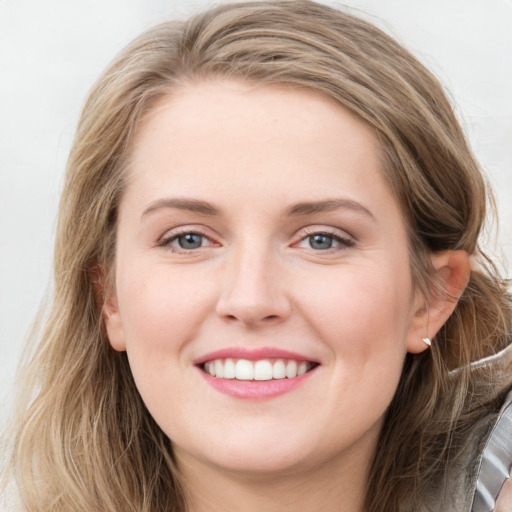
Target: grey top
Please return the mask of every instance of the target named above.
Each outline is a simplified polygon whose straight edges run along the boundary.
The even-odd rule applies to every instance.
[[[512,467],[512,390],[507,396],[498,414],[492,414],[485,418],[475,425],[462,453],[457,460],[441,490],[437,487],[432,489],[425,497],[422,509],[414,512],[491,512],[495,510],[496,502],[505,483],[510,478]],[[512,357],[512,345],[495,356],[477,362],[472,365],[476,367],[489,364],[495,365],[505,371],[510,372]],[[512,512],[512,504],[510,509],[499,508],[508,512]],[[512,385],[512,372],[508,385]],[[404,512],[413,512],[405,508]]]
[[[485,443],[484,449],[479,459],[477,476],[471,512],[490,512],[494,510],[497,498],[506,480],[510,478],[512,463],[512,390],[508,395],[504,405],[499,414]]]

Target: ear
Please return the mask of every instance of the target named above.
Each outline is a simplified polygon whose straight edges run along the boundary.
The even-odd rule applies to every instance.
[[[121,317],[118,306],[117,297],[114,288],[107,285],[107,273],[105,269],[101,268],[97,268],[91,274],[91,278],[96,296],[96,301],[103,320],[109,341],[114,350],[121,352],[126,350],[123,327]]]
[[[464,251],[459,250],[455,251],[445,251],[433,254],[431,259],[435,272],[435,285],[428,291],[430,296],[426,297],[418,292],[415,301],[415,311],[408,335],[407,342],[407,350],[411,353],[420,353],[429,347],[421,340],[427,337],[432,339],[446,322],[456,308],[459,299],[466,287],[470,277],[470,256]]]

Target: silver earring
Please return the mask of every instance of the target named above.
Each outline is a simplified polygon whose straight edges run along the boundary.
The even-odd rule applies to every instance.
[[[422,340],[426,345],[430,347],[431,345],[431,339],[430,341],[429,337],[424,337],[426,338],[422,338]]]

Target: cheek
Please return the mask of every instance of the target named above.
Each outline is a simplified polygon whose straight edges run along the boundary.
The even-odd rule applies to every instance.
[[[130,272],[125,267],[118,281],[119,305],[126,343],[126,350],[134,380],[143,400],[154,418],[160,424],[167,426],[169,431],[173,431],[173,422],[169,420],[169,410],[175,411],[170,417],[174,417],[177,410],[186,411],[191,407],[189,401],[180,397],[190,397],[194,391],[188,387],[188,380],[179,378],[191,363],[187,348],[196,335],[199,327],[214,308],[215,300],[215,290],[211,282],[199,276],[193,279],[187,278],[187,272],[171,271],[169,267],[164,267],[156,271],[154,266],[150,271],[138,270]],[[169,401],[171,394],[173,399]]]
[[[360,352],[364,355],[377,344],[405,346],[405,337],[410,317],[411,285],[409,277],[401,272],[393,272],[392,266],[389,272],[383,272],[382,268],[362,267],[354,267],[344,269],[336,278],[324,281],[326,286],[313,288],[303,287],[315,291],[307,294],[307,301],[303,308],[305,313],[318,328],[322,330],[326,339],[337,340],[332,347],[355,352]]]
[[[128,356],[137,356],[138,360],[151,360],[158,364],[163,364],[163,353],[168,358],[170,352],[175,359],[180,357],[182,347],[193,338],[198,327],[211,312],[215,303],[215,287],[211,279],[206,279],[198,275],[187,277],[188,273],[165,266],[157,270],[153,267],[147,271],[139,269],[135,272],[124,272],[124,276],[130,276],[130,278],[120,279],[118,289],[120,310],[126,341]]]
[[[309,306],[305,304],[304,311],[315,312],[309,316],[310,322],[325,342],[332,354],[332,372],[334,384],[354,399],[349,409],[363,411],[372,409],[378,411],[385,409],[391,400],[399,380],[406,352],[406,337],[410,319],[411,284],[408,275],[398,272],[384,273],[377,268],[357,268],[353,267],[337,280],[338,285],[328,286],[324,294],[310,294]]]
[[[392,399],[398,385],[406,352],[406,335],[409,323],[410,284],[408,279],[401,279],[399,274],[383,275],[382,271],[365,269],[365,273],[349,272],[344,279],[344,286],[335,287],[316,308],[318,312],[316,324],[322,332],[322,336],[328,343],[333,355],[333,388],[340,390],[335,400],[341,396],[345,405],[344,414],[339,413],[340,408],[334,400],[332,404],[332,422],[342,428],[347,413],[362,431],[382,416]]]

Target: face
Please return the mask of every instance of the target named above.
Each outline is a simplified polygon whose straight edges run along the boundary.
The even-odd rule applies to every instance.
[[[126,350],[135,380],[147,408],[172,441],[178,463],[243,472],[306,471],[339,461],[351,454],[358,456],[373,450],[381,421],[395,391],[406,352],[421,343],[416,319],[419,300],[411,282],[405,225],[398,205],[383,178],[377,140],[371,130],[342,108],[320,95],[290,88],[221,81],[191,84],[160,101],[139,129],[131,157],[128,186],[120,205],[115,266],[115,290],[107,305],[106,322],[110,342],[116,350]]]

